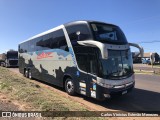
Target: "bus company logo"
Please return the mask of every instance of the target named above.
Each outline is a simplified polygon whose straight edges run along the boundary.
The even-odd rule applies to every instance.
[[[45,52],[47,53],[43,52],[39,54],[38,53],[37,59],[41,59],[45,58],[54,57],[52,56],[51,55],[52,52]]]

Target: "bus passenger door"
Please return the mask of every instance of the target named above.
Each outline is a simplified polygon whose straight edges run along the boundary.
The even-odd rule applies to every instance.
[[[81,94],[89,96],[87,95],[88,85],[88,81],[87,83],[88,79],[88,74],[87,70],[88,72],[87,58],[87,54],[82,53],[78,53],[77,55],[76,53],[76,57],[79,70],[77,74],[78,78],[77,76],[78,80],[77,84],[78,88],[77,86],[77,91]]]
[[[97,58],[96,53],[89,53],[87,56],[87,61],[88,65],[87,63],[88,68],[87,73],[88,71],[88,76],[87,85],[88,85],[87,89],[87,93],[89,97],[97,98],[96,97],[96,82],[98,71]]]
[[[93,86],[92,79],[96,79],[97,69],[96,55],[95,54],[85,53],[87,54],[82,53],[84,54],[76,54],[76,55],[78,66],[80,70],[80,75],[78,79],[79,81],[79,92],[82,94],[89,96],[91,96],[91,88],[93,88]],[[93,98],[95,94],[94,95],[94,90],[93,93]]]

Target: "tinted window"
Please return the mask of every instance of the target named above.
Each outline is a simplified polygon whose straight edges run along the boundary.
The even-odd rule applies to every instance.
[[[19,52],[22,53],[28,52],[28,43],[26,41],[24,44],[23,42],[20,46],[19,44]]]
[[[68,33],[69,37],[71,41],[72,45],[76,45],[77,43],[77,41],[90,39],[91,37],[89,30],[87,26],[87,24],[81,24],[77,25],[67,26],[66,29]],[[80,32],[80,34],[78,35],[75,33]]]
[[[18,58],[18,52],[14,51],[11,51],[7,53],[7,58]]]
[[[40,37],[39,37],[35,39],[35,43],[32,44],[35,44],[34,49],[34,51],[46,50],[45,49],[47,50],[48,49],[44,41],[43,40],[43,36],[42,36]]]
[[[42,36],[44,37],[36,42],[36,47],[39,47],[39,50],[53,49],[58,48],[62,49],[67,51],[68,49],[67,43],[62,29],[60,30],[58,30],[48,34],[44,36]]]
[[[116,50],[108,50],[108,59],[100,59],[101,64],[103,69],[101,72],[102,72],[102,76],[100,76],[107,79],[114,78],[112,79],[123,77],[125,77],[132,74],[133,72],[133,67],[132,58],[131,51],[129,50],[120,50],[122,51]]]
[[[19,53],[23,53],[22,45],[19,45],[18,47],[18,51]]]
[[[90,73],[97,75],[97,71],[98,67],[97,66],[96,55],[94,54],[76,54],[76,58],[77,62],[79,68],[84,71]]]
[[[92,22],[91,27],[91,28],[93,32],[94,38],[95,36],[95,40],[102,42],[113,43],[117,43],[126,44],[127,42],[125,35],[123,33],[119,27],[111,25],[105,24],[101,24],[97,23],[93,24]]]
[[[19,47],[19,51],[20,53],[29,52],[44,50],[53,49],[57,48],[67,51],[69,51],[68,48],[66,40],[64,34],[63,30],[61,29],[62,30],[58,30],[43,36],[36,38],[21,44]]]
[[[59,40],[59,48],[66,51],[69,51],[65,37],[66,36],[62,36]]]
[[[37,39],[32,39],[34,40],[31,40],[27,42],[28,44],[28,52],[32,52],[35,51],[35,40]]]
[[[87,55],[85,54],[76,54],[77,63],[79,68],[84,71],[87,72],[87,63],[86,65]]]
[[[87,65],[89,65],[88,69],[89,67],[88,72],[96,75],[97,75],[97,68],[98,70],[97,63],[96,59],[97,61],[96,56],[95,54],[88,54],[88,60],[89,64]]]

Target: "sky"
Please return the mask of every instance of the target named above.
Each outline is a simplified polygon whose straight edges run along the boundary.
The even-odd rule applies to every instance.
[[[108,23],[116,24],[122,29],[125,34],[127,38],[128,42],[137,43],[144,48],[144,52],[158,52],[160,55],[160,0],[98,0],[40,0],[0,0],[0,53],[2,53],[9,49],[13,49],[18,50],[18,44],[23,41],[35,35],[55,27],[68,22],[78,20],[96,20]],[[139,49],[132,48],[133,53]]]

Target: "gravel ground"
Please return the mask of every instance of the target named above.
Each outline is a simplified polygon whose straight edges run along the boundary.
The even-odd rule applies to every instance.
[[[15,102],[13,101],[12,101],[5,96],[5,95],[0,92],[0,111],[20,111],[24,110],[20,104],[13,103]],[[34,118],[19,118],[17,117],[13,118],[5,117],[1,117],[0,120],[23,120],[21,119],[26,120],[38,120]]]
[[[13,104],[11,100],[10,102],[10,100],[5,97],[7,96],[4,96],[1,92],[0,95],[0,111],[16,111],[20,110],[18,105]]]

